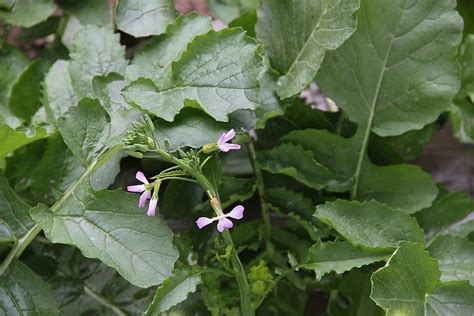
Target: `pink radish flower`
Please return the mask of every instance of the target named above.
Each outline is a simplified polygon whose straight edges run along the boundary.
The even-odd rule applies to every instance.
[[[235,132],[233,128],[226,133],[223,133],[220,137],[217,144],[218,144],[219,149],[224,152],[227,152],[231,150],[238,150],[242,147],[238,144],[235,144],[227,143],[235,137]]]
[[[147,200],[151,198],[151,186],[149,186],[149,183],[143,172],[139,171],[136,174],[136,179],[143,183],[144,184],[137,185],[127,186],[127,190],[128,192],[141,193],[139,200],[139,207],[142,208],[145,206]]]
[[[206,226],[214,222],[214,221],[218,221],[217,228],[218,232],[222,232],[225,228],[229,229],[233,227],[233,222],[227,218],[232,218],[238,220],[243,218],[244,207],[242,205],[238,205],[232,209],[229,213],[218,216],[212,218],[204,217],[200,217],[196,222],[199,229],[201,229]]]

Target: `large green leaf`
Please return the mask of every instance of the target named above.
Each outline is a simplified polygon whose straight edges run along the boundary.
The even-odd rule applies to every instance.
[[[31,210],[31,214],[36,223],[44,230],[48,239],[55,243],[63,243],[73,245],[79,248],[86,257],[98,259],[117,270],[123,277],[136,286],[145,287],[160,284],[170,275],[178,256],[177,251],[172,243],[172,233],[162,220],[157,217],[151,218],[147,217],[144,211],[138,208],[136,195],[129,194],[119,191],[104,191],[94,192],[89,184],[86,172],[65,194],[58,204],[51,210],[44,206],[39,206]]]
[[[355,33],[338,49],[327,54],[316,80],[325,94],[333,99],[336,103],[348,116],[349,120],[358,124],[358,131],[354,138],[356,166],[352,173],[354,178],[352,198],[358,198],[361,190],[361,176],[368,159],[367,148],[371,132],[384,136],[400,135],[410,130],[419,129],[436,120],[441,113],[448,108],[460,87],[459,72],[459,65],[457,61],[457,50],[462,37],[462,20],[456,10],[456,0],[420,0],[416,1],[388,0],[363,0],[357,14],[358,20],[358,27]],[[437,191],[430,185],[431,195],[427,195],[417,208],[427,207],[434,198],[433,194]],[[404,175],[410,175],[409,169]],[[425,187],[418,184],[419,189]]]
[[[372,277],[372,289],[371,298],[380,306],[385,309],[388,315],[409,315],[418,316],[431,315],[435,316],[448,315],[471,315],[474,308],[474,287],[470,286],[468,282],[458,281],[438,283],[440,274],[436,260],[430,257],[420,244],[408,243],[402,243],[395,253],[389,260],[386,266],[374,273]]]
[[[50,286],[46,283],[37,275],[26,266],[17,260],[14,260],[2,276],[0,276],[0,311],[2,315],[33,315],[37,316],[46,315],[59,315],[58,307]]]
[[[197,285],[201,283],[201,271],[178,270],[165,280],[162,285],[158,288],[151,304],[144,315],[159,315],[187,299],[188,294],[195,292]]]
[[[372,275],[372,290],[371,297],[378,305],[386,310],[388,315],[424,315],[426,297],[434,289],[438,282],[440,275],[437,261],[429,256],[428,252],[424,250],[422,245],[411,243],[402,243],[388,262],[386,266],[380,269]]]
[[[115,34],[110,27],[100,27],[91,25],[87,25],[79,30],[74,37],[71,55],[70,67],[69,67],[72,83],[77,95],[81,97],[90,95],[92,82],[93,77],[108,74],[114,72],[119,74],[123,74],[128,63],[125,57],[125,52],[124,47],[120,45],[119,38],[119,34]]]
[[[0,101],[4,106],[8,105],[8,101],[10,96],[12,86],[16,81],[18,77],[22,72],[23,68],[27,66],[28,62],[28,58],[19,50],[13,49],[3,49],[0,55],[0,97]]]
[[[391,255],[391,251],[383,249],[367,249],[355,246],[345,242],[323,242],[319,241],[310,248],[308,258],[300,267],[313,270],[319,278],[328,273],[333,271],[339,274],[343,273],[352,269],[361,267],[387,258]]]
[[[116,14],[116,22],[118,29],[123,31],[136,37],[141,37],[160,34],[165,32],[167,25],[173,22],[175,17],[175,12],[174,5],[172,0],[118,0],[115,10]]]
[[[433,241],[428,248],[430,255],[438,260],[441,273],[441,281],[445,281],[466,280],[470,281],[471,285],[474,285],[474,243],[468,241],[464,239],[447,235],[448,236],[440,236]]]
[[[0,11],[0,19],[2,19],[7,23],[16,25],[24,27],[30,27],[36,24],[45,20],[54,12],[55,6],[53,0],[15,0],[15,4],[11,12]]]
[[[468,236],[470,232],[474,231],[474,217],[472,213],[474,210],[474,204],[469,196],[461,194],[447,194],[439,197],[435,200],[432,206],[424,209],[417,213],[415,216],[420,226],[424,229],[427,240],[433,240],[436,236],[449,234],[462,237]]]
[[[407,241],[423,243],[423,232],[414,219],[401,211],[392,209],[384,204],[374,201],[360,203],[355,201],[338,200],[333,202],[329,202],[318,206],[314,215],[326,224],[333,228],[347,240],[354,244],[369,247],[396,247],[402,241]]]
[[[317,79],[322,88],[348,115],[350,120],[357,123],[361,129],[372,130],[380,136],[388,136],[399,135],[409,130],[421,128],[437,119],[440,113],[447,109],[460,87],[459,74],[459,66],[456,59],[458,46],[462,37],[462,19],[457,12],[455,0],[421,0],[410,2],[399,0],[364,0],[358,13],[358,28],[351,38],[337,50],[329,53],[325,60]]]
[[[261,8],[257,11],[258,19],[256,27],[257,37],[261,41],[273,67],[282,75],[279,80],[279,88],[278,93],[283,99],[298,93],[306,87],[316,75],[323,61],[326,51],[336,49],[346,41],[355,30],[356,26],[356,18],[353,13],[359,8],[359,0],[308,0],[296,1],[274,0],[261,0]]]
[[[160,76],[169,70],[173,61],[177,59],[185,50],[188,44],[197,36],[206,33],[211,30],[211,22],[209,18],[203,17],[196,14],[178,16],[176,22],[168,27],[165,34],[157,37],[153,37],[146,45],[144,49],[136,54],[127,70],[127,79],[132,80],[136,80],[141,77],[151,79],[158,84]]]
[[[185,105],[185,100],[194,100],[193,106],[199,105],[205,112],[218,121],[228,121],[228,114],[241,109],[254,109],[258,104],[258,95],[261,88],[257,78],[261,70],[262,58],[257,54],[255,42],[247,37],[241,29],[227,29],[217,33],[212,31],[196,37],[178,59],[174,61],[169,69],[156,83],[149,79],[139,79],[125,88],[124,95],[128,102],[142,109],[168,121],[172,121],[176,115]]]
[[[18,241],[20,239],[29,231],[34,224],[29,215],[29,211],[30,207],[20,199],[10,187],[8,181],[0,170],[0,242]]]
[[[362,200],[369,200],[373,199],[387,204],[393,208],[397,208],[409,213],[413,213],[423,208],[430,206],[438,191],[430,175],[422,171],[419,167],[405,164],[386,166],[377,166],[370,162],[366,155],[363,161],[357,159],[360,153],[358,145],[361,134],[357,134],[352,138],[348,139],[322,130],[307,129],[302,131],[294,131],[282,138],[283,142],[302,146],[306,150],[312,151],[312,156],[319,164],[328,169],[333,176],[344,180],[350,185],[340,188],[344,191],[348,191],[358,179],[357,193],[355,197]],[[363,163],[358,170],[358,162]]]

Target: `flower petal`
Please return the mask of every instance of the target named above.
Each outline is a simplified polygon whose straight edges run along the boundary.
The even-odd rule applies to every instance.
[[[229,229],[233,227],[233,222],[228,219],[224,217],[224,218],[219,219],[219,221],[217,225],[217,229],[219,232],[223,232],[224,229],[227,228]]]
[[[151,199],[147,213],[148,216],[155,216],[156,212],[157,205],[158,199]]]
[[[139,171],[136,174],[136,179],[145,184],[149,184],[149,183],[146,177],[143,172]]]
[[[238,220],[243,218],[244,207],[241,205],[237,205],[239,206],[234,207],[230,212],[225,215],[228,217],[230,217],[234,219],[238,219]]]
[[[150,190],[146,190],[140,195],[139,202],[139,207],[142,208],[145,206],[147,200],[151,198],[151,192]]]
[[[226,143],[235,137],[235,133],[234,129],[232,129],[227,132],[228,133],[223,133],[219,139],[218,142],[218,144],[222,144]]]
[[[239,150],[241,147],[241,145],[237,144],[229,144],[225,143],[220,145],[219,144],[219,149],[224,152],[227,152],[231,150]]]
[[[212,223],[216,219],[212,218],[205,217],[201,217],[196,220],[196,223],[199,229],[201,229],[206,226]]]
[[[146,190],[146,189],[145,185],[141,184],[142,185],[137,185],[127,186],[127,191],[129,192],[140,193]]]

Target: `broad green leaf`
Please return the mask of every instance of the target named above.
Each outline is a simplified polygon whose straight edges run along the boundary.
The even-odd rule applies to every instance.
[[[474,308],[474,287],[469,285],[467,282],[446,282],[438,285],[427,298],[426,303],[426,309],[424,315],[431,316],[458,315],[472,315]]]
[[[258,157],[262,169],[269,172],[277,174],[283,174],[289,176],[310,187],[318,190],[329,187],[335,191],[345,190],[351,182],[334,175],[324,166],[315,160],[311,151],[305,150],[299,145],[287,144],[283,144],[270,150],[262,151],[258,152]]]
[[[450,109],[450,116],[453,127],[454,135],[461,141],[467,143],[474,143],[474,34],[466,37],[460,49],[459,58],[462,66],[461,89]]]
[[[48,66],[47,62],[42,61],[37,59],[33,61],[25,68],[12,87],[9,103],[10,112],[18,117],[28,121],[41,106],[40,99],[40,84],[44,76]]]
[[[371,298],[390,315],[413,315],[411,316],[425,315],[425,306],[426,298],[433,290],[436,286],[439,280],[440,274],[436,260],[430,257],[427,251],[424,250],[422,245],[413,243],[402,243],[389,260],[386,266],[380,269],[372,275],[372,289]]]
[[[132,80],[136,80],[141,77],[152,79],[155,83],[159,84],[159,77],[171,69],[172,62],[178,58],[185,51],[188,44],[197,36],[206,33],[211,30],[211,22],[209,18],[203,17],[196,14],[178,16],[176,22],[168,27],[165,34],[157,37],[153,37],[146,45],[142,51],[138,52],[127,69],[127,79]]]
[[[173,62],[171,67],[159,81],[154,83],[151,79],[140,79],[127,86],[123,93],[128,102],[167,121],[173,121],[174,118],[185,105],[185,100],[193,100],[210,116],[219,121],[228,121],[228,114],[243,109],[254,109],[258,104],[258,96],[260,89],[258,78],[261,68],[262,59],[257,53],[255,43],[239,29],[227,29],[218,33],[211,31],[203,35],[197,36],[177,60]]]
[[[392,209],[386,205],[375,201],[363,202],[341,200],[337,200],[333,202],[328,202],[322,205],[318,205],[314,216],[334,229],[349,242],[358,245],[377,248],[396,247],[402,241],[407,241],[423,243],[423,232],[414,219],[401,211]]]
[[[85,98],[80,101],[77,107],[73,107],[62,117],[58,121],[59,130],[65,142],[73,153],[76,158],[80,161],[83,166],[88,166],[95,157],[103,150],[105,141],[109,134],[109,129],[107,113],[97,100]]]
[[[123,277],[136,286],[145,287],[160,284],[170,275],[177,257],[177,252],[172,243],[172,233],[159,217],[150,218],[146,216],[145,212],[137,207],[137,196],[119,191],[104,191],[94,192],[86,180],[89,173],[85,172],[81,178],[67,191],[58,204],[51,210],[41,205],[31,210],[30,214],[38,225],[42,227],[47,238],[55,243],[62,243],[77,246],[86,257],[98,259],[117,270]]]
[[[356,29],[356,18],[354,14],[359,7],[359,0],[304,0],[300,1],[268,0],[261,0],[261,8],[257,11],[258,19],[256,27],[257,37],[263,44],[265,51],[269,57],[272,67],[280,73],[278,94],[284,99],[300,92],[310,83],[317,73],[323,61],[326,51],[336,49],[344,43]]]
[[[441,273],[441,281],[445,281],[468,280],[471,284],[474,284],[474,243],[464,239],[447,235],[448,236],[440,236],[433,241],[428,248],[428,250],[432,256],[438,260]]]
[[[58,16],[50,16],[48,19],[33,26],[29,28],[23,28],[17,38],[18,41],[31,41],[44,38],[50,35],[55,33],[58,28],[59,24],[62,18]]]
[[[58,307],[49,284],[45,282],[37,275],[26,266],[17,260],[14,260],[2,276],[0,276],[0,313],[7,316],[14,315],[59,315]]]
[[[318,75],[317,81],[323,91],[335,101],[337,105],[347,113],[350,120],[358,124],[361,129],[371,130],[381,136],[396,136],[413,129],[419,129],[437,119],[441,112],[447,109],[460,87],[459,74],[459,66],[456,59],[458,47],[462,37],[462,19],[457,12],[455,0],[421,0],[414,2],[386,0],[366,0],[361,2],[361,7],[358,13],[358,28],[351,38],[335,51],[328,54]]]
[[[0,170],[0,242],[8,242],[12,241],[15,242],[22,238],[32,227],[34,224],[29,215],[29,211],[30,207],[20,199],[10,187],[8,181]]]
[[[435,200],[432,206],[424,209],[417,213],[415,216],[420,226],[424,229],[427,240],[432,240],[439,235],[446,235],[450,234],[456,236],[463,237],[467,237],[470,232],[474,231],[474,217],[472,213],[474,210],[474,204],[469,196],[461,194],[448,194],[440,196],[437,200]]]
[[[77,32],[73,41],[72,51],[70,55],[71,59],[69,69],[73,86],[78,96],[82,97],[90,95],[92,87],[92,80],[94,76],[106,75],[113,72],[123,74],[128,63],[125,57],[125,52],[124,47],[120,45],[119,38],[119,34],[113,33],[112,29],[108,27],[100,27],[91,25],[87,25]]]
[[[64,9],[67,13],[76,17],[81,23],[85,25],[89,24],[102,25],[107,25],[111,23],[111,19],[109,7],[109,2],[101,0],[56,0],[59,6]]]
[[[153,35],[157,35],[165,32],[167,26],[175,20],[175,12],[174,5],[172,0],[118,0],[115,8],[117,28],[135,37],[143,37]]]
[[[256,37],[256,33],[255,28],[257,21],[257,15],[256,10],[251,10],[245,12],[238,17],[229,22],[228,27],[232,28],[235,27],[240,27],[244,29],[247,33],[247,35],[254,38]]]
[[[13,129],[3,121],[0,116],[0,139],[1,143],[0,150],[0,166],[4,165],[2,160],[3,160],[7,154],[27,144],[39,139],[46,137],[47,133],[45,129],[41,127],[21,128]]]
[[[330,306],[331,314],[335,315],[356,316],[381,316],[385,314],[382,309],[378,307],[370,297],[371,288],[370,275],[369,273],[365,273],[360,270],[353,270],[349,273],[343,275],[342,280],[339,284],[338,288],[341,294],[350,301],[351,305],[348,307],[345,301],[335,307],[336,302],[331,303],[334,304]]]
[[[221,201],[223,208],[230,206],[235,203],[239,202],[243,202],[253,197],[256,189],[255,179],[251,178],[238,178],[230,176],[222,176],[222,182],[219,188],[219,192]]]
[[[357,268],[376,262],[381,261],[387,258],[391,255],[391,251],[383,249],[367,249],[355,246],[345,242],[323,242],[319,241],[310,248],[307,260],[298,267],[300,267],[313,270],[316,274],[317,278],[319,279],[326,274],[334,271],[339,274],[343,273],[352,269]]]
[[[374,199],[410,214],[429,206],[436,197],[438,190],[430,175],[422,171],[419,167],[405,164],[386,166],[377,166],[371,163],[367,157],[362,160],[357,160],[360,155],[358,144],[361,135],[357,134],[352,138],[348,139],[322,130],[307,129],[302,131],[294,131],[282,138],[282,142],[303,146],[305,150],[312,151],[313,159],[329,170],[331,174],[345,180],[350,184],[354,183],[352,189],[357,191],[356,198],[363,200],[369,200]],[[344,191],[348,191],[351,186],[346,186]],[[358,178],[357,188],[354,188],[356,182]],[[359,167],[358,162],[363,163]]]
[[[0,11],[0,19],[3,19],[6,23],[11,24],[17,25],[23,27],[30,27],[38,23],[46,20],[53,12],[55,7],[53,0],[15,0],[15,4],[13,7],[11,12]]]
[[[159,315],[185,300],[189,294],[195,292],[197,285],[201,283],[201,278],[200,274],[204,271],[199,271],[195,272],[186,270],[177,270],[170,276],[169,276],[157,290],[152,302],[145,313],[145,315]]]
[[[43,92],[43,98],[46,111],[48,116],[51,121],[56,122],[58,118],[66,113],[71,108],[77,105],[78,98],[73,88],[69,69],[70,65],[68,61],[61,60],[57,60],[52,66],[46,75],[43,84],[44,89]]]

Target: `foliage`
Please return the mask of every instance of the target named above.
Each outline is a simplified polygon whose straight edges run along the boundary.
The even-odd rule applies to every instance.
[[[460,0],[208,0],[210,14],[229,24],[220,31],[213,30],[213,18],[193,13],[178,15],[171,0],[136,1],[118,0],[113,7],[107,0],[0,0],[0,313],[7,315],[306,315],[474,315],[474,203],[468,195],[447,192],[425,171],[413,164],[441,126],[451,122],[454,136],[464,143],[474,143],[474,17],[471,2]]]

